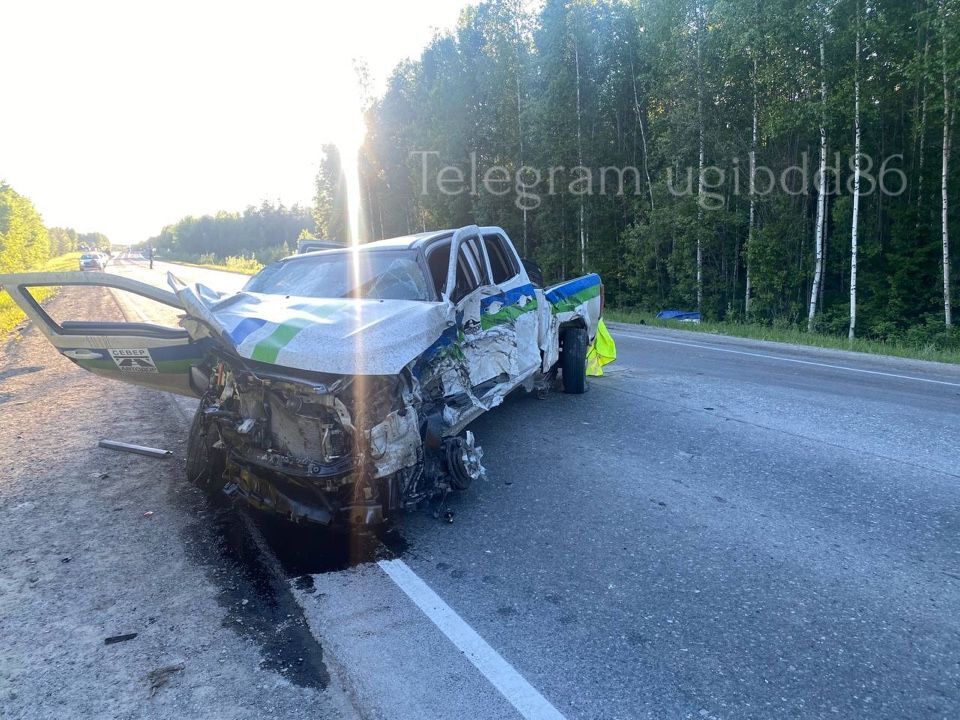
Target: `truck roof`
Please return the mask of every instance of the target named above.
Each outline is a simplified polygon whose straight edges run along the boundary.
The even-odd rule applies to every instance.
[[[440,230],[407,235],[384,239],[361,244],[357,247],[359,251],[384,250],[401,250],[420,249],[435,241],[449,238],[455,233],[457,229]],[[349,250],[351,245],[329,250],[321,250],[302,254],[309,255],[321,252],[337,252],[343,250]],[[479,230],[484,233],[495,230],[502,232],[499,228],[487,227],[480,227]]]

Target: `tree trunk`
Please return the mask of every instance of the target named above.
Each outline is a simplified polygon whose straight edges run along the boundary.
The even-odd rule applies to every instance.
[[[822,281],[823,267],[823,230],[827,181],[825,176],[826,170],[826,89],[824,37],[821,33],[820,48],[821,78],[821,112],[820,135],[820,161],[819,170],[820,186],[818,198],[816,229],[815,233],[816,259],[814,278],[810,299],[808,315],[808,331],[813,332],[820,285]]]
[[[703,23],[702,6],[698,0],[696,7],[696,57],[697,79],[697,108],[699,135],[698,174],[698,215],[696,249],[697,312],[702,313],[703,283],[702,238],[703,220],[705,153],[705,140],[703,110],[702,39]]]
[[[921,89],[922,96],[920,104],[919,138],[917,192],[917,211],[916,226],[919,230],[922,202],[926,127],[927,119],[927,99],[928,93],[926,85],[927,63],[929,48],[929,36],[927,36],[924,44]]]
[[[746,273],[744,309],[745,316],[749,316],[750,312],[751,290],[752,292],[749,258],[749,252],[753,239],[755,223],[755,209],[756,201],[755,186],[758,115],[757,82],[757,59],[754,48],[753,69],[753,107],[751,148],[749,156],[749,215],[748,234],[745,249],[745,269]]]
[[[648,189],[651,212],[654,212],[654,200],[648,164],[648,159],[647,146],[641,110],[639,102],[637,89],[633,55],[631,49],[631,72],[633,83],[634,104],[636,119],[640,131],[643,155],[644,170]]]
[[[574,41],[576,72],[576,97],[577,131],[578,165],[583,167],[581,119],[580,65],[579,62],[579,50],[577,38],[575,36]],[[587,251],[584,221],[585,212],[584,207],[583,195],[581,193],[579,204],[579,227],[580,249],[580,269],[581,273],[586,273],[587,257]]]
[[[520,52],[519,48],[523,38],[519,18],[514,16],[514,30],[515,34],[514,43],[515,70],[517,109],[517,118],[519,153],[519,168],[524,167],[524,138],[522,118],[521,66]],[[522,212],[522,240],[523,256],[528,257],[528,211],[525,203],[523,203]]]
[[[822,231],[822,250],[824,259],[828,256],[828,246],[829,240],[828,233],[830,208],[829,203],[829,192],[826,192],[824,200],[824,213]],[[826,284],[825,278],[820,282],[819,295],[819,306],[821,309],[824,305],[825,288]]]
[[[942,234],[942,252],[943,296],[945,324],[948,329],[952,326],[952,314],[950,288],[950,265],[948,219],[948,186],[949,160],[951,139],[950,134],[950,92],[948,66],[947,43],[946,0],[940,0],[942,49],[943,103],[943,133],[941,189],[942,206],[941,210]]]
[[[859,91],[860,37],[859,2],[857,9],[855,72],[855,115],[854,120],[855,136],[854,159],[854,184],[851,235],[851,269],[850,292],[850,315],[848,339],[852,341],[855,337],[857,300],[857,262],[858,222],[860,191],[860,155],[861,139]]]

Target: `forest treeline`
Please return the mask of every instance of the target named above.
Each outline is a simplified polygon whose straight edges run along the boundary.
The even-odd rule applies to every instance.
[[[418,58],[397,66],[383,95],[368,101],[366,141],[360,153],[363,240],[470,223],[501,225],[554,279],[596,270],[605,279],[608,302],[626,307],[701,309],[705,317],[804,326],[827,332],[862,336],[948,342],[957,263],[949,261],[949,240],[956,232],[957,163],[950,163],[960,57],[957,0],[546,0],[534,15],[523,0],[490,0],[464,10],[454,32],[438,34]],[[317,184],[318,234],[345,240],[345,206],[337,150],[329,148]]]
[[[236,256],[252,257],[261,263],[267,263],[295,252],[297,239],[305,233],[309,235],[315,227],[312,209],[295,205],[289,208],[280,203],[275,204],[265,201],[259,207],[249,206],[242,212],[219,212],[215,215],[188,216],[173,224],[165,226],[159,234],[147,240],[154,248],[178,259],[195,261]]]
[[[82,249],[98,249],[107,252],[110,248],[109,239],[101,233],[80,233],[71,228],[47,227],[31,201],[0,180],[0,273],[19,272],[37,268],[51,258]]]

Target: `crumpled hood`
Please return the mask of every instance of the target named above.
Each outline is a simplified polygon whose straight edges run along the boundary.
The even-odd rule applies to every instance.
[[[453,308],[448,303],[398,300],[326,299],[242,292],[218,300],[207,288],[186,286],[170,275],[169,281],[188,314],[208,325],[225,341],[231,343],[241,357],[286,368],[346,375],[395,375],[432,345],[453,321]]]

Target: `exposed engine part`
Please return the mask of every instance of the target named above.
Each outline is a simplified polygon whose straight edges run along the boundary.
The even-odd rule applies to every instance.
[[[199,411],[204,434],[217,439],[213,449],[221,458],[216,486],[256,507],[283,515],[292,520],[332,524],[379,525],[401,509],[469,487],[473,481],[484,476],[483,453],[472,432],[451,435],[479,406],[469,390],[447,397],[429,394],[410,371],[391,377],[320,376],[299,378],[260,374],[220,356],[202,371],[211,379]]]
[[[483,450],[476,442],[472,431],[467,431],[465,435],[447,439],[445,443],[445,453],[448,469],[454,489],[462,490],[468,488],[473,481],[485,476],[486,471],[481,462],[483,455]]]

